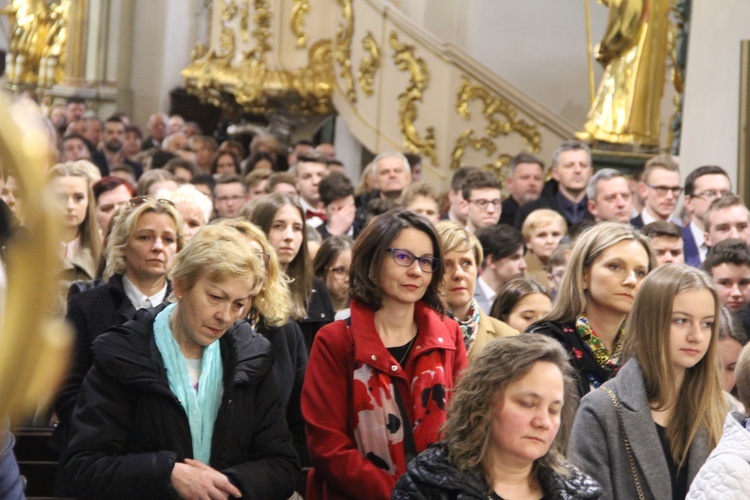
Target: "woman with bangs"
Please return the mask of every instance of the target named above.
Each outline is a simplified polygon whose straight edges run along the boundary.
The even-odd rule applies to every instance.
[[[703,272],[684,265],[666,265],[655,270],[644,280],[628,319],[623,356],[625,363],[615,378],[583,398],[574,424],[569,447],[570,456],[603,486],[603,498],[640,499],[684,499],[694,478],[721,436],[724,419],[728,411],[719,380],[717,347],[720,301],[711,281]]]
[[[474,235],[459,224],[449,221],[441,221],[436,226],[444,254],[442,294],[445,298],[450,314],[460,325],[467,351],[472,359],[491,339],[512,335],[520,333],[501,320],[486,315],[474,298],[474,292],[478,275],[478,263],[483,262],[483,250],[480,242]]]
[[[302,331],[306,346],[309,353],[314,337],[320,328],[334,320],[334,312],[332,302],[324,282],[314,276],[309,254],[304,211],[294,197],[280,193],[272,193],[261,199],[252,211],[250,221],[263,230],[276,253],[280,268],[289,281],[291,314],[291,318],[296,321]]]
[[[142,499],[185,498],[236,498],[283,499],[292,494],[299,468],[272,371],[274,356],[269,342],[242,320],[250,297],[257,292],[266,273],[263,262],[234,228],[208,225],[199,231],[176,257],[172,274],[175,303],[138,311],[134,319],[107,332],[93,342],[94,364],[84,380],[71,422],[70,439],[60,463],[58,494],[80,498]]]
[[[467,364],[465,345],[458,325],[447,317],[440,293],[442,254],[439,238],[430,222],[414,212],[397,208],[373,219],[358,237],[353,248],[350,276],[351,316],[322,328],[313,344],[302,394],[302,409],[307,431],[308,449],[313,469],[308,475],[306,498],[389,498],[398,477],[405,472],[407,463],[426,447],[439,440],[439,431],[446,417],[446,404],[461,372]]]
[[[274,355],[273,371],[286,412],[286,421],[293,438],[293,443],[303,467],[309,465],[305,437],[305,431],[300,406],[300,399],[307,363],[307,352],[302,333],[297,323],[290,319],[289,293],[287,279],[281,271],[274,251],[263,232],[255,225],[244,219],[224,219],[217,225],[235,228],[248,242],[252,249],[264,263],[266,274],[259,279],[257,292],[248,299],[246,319],[252,328],[270,341]]]
[[[174,257],[184,246],[183,222],[180,215],[170,202],[141,197],[131,199],[114,217],[106,251],[106,267],[104,273],[104,283],[71,296],[69,300],[66,319],[73,327],[75,335],[74,351],[70,373],[55,401],[55,411],[60,423],[55,431],[56,440],[61,440],[58,444],[63,445],[65,429],[71,417],[82,382],[93,363],[91,344],[101,334],[134,318],[137,310],[157,306],[167,301],[171,288],[167,275],[171,268]]]
[[[601,222],[590,228],[578,237],[569,257],[558,294],[550,312],[538,322],[531,325],[527,331],[548,336],[560,342],[569,354],[570,360],[578,375],[579,392],[581,396],[596,388],[614,376],[621,365],[619,359],[625,337],[624,333],[625,321],[644,278],[656,265],[655,256],[646,238],[630,225],[613,222]]]

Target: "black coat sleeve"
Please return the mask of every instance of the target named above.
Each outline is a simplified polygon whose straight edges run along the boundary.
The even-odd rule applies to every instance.
[[[269,373],[257,386],[253,416],[254,435],[249,447],[248,461],[222,470],[243,493],[245,497],[256,499],[285,499],[292,495],[300,469],[298,460],[284,416],[284,409],[274,379]]]
[[[171,486],[171,474],[178,455],[173,451],[129,453],[129,439],[133,414],[135,410],[136,396],[131,390],[94,366],[84,380],[70,426],[70,440],[61,460],[59,482],[65,494],[71,494],[77,498],[142,499],[170,498],[175,496]]]

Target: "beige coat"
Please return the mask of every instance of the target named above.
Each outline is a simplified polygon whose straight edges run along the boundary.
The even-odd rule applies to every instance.
[[[480,310],[480,317],[478,325],[476,337],[469,352],[469,361],[490,341],[497,338],[513,335],[518,335],[519,332],[500,320],[491,317]]]

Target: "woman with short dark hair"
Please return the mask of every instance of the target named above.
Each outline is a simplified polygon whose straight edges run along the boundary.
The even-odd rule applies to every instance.
[[[396,209],[373,219],[359,236],[353,249],[350,273],[351,317],[345,321],[337,321],[321,329],[311,351],[302,397],[302,409],[306,424],[309,453],[313,467],[308,477],[308,498],[372,497],[388,499],[398,477],[404,472],[410,459],[436,441],[445,417],[445,405],[460,373],[467,364],[465,347],[460,329],[454,321],[445,317],[445,308],[440,294],[442,252],[439,239],[431,223],[422,216],[402,209]]]

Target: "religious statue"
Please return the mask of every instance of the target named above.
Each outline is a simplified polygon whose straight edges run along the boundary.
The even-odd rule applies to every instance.
[[[660,135],[660,106],[664,88],[669,27],[669,0],[600,0],[609,6],[608,24],[602,40],[597,49],[596,58],[605,68],[601,83],[588,115],[583,134],[579,134],[579,138],[617,144],[635,144],[648,147],[658,147]]]
[[[6,76],[11,83],[50,86],[61,81],[63,75],[64,51],[67,37],[66,20],[71,0],[62,0],[49,4],[44,0],[12,0],[10,4],[2,13],[8,15],[11,21],[11,32],[9,44],[9,52],[6,57]]]

